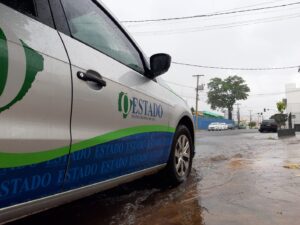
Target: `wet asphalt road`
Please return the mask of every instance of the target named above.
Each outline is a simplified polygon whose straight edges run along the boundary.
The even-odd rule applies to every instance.
[[[117,225],[121,224],[170,225],[204,224],[209,225],[240,225],[247,224],[272,225],[277,224],[291,225],[300,223],[300,169],[293,169],[283,168],[293,163],[300,163],[300,136],[286,139],[278,139],[277,134],[269,133],[261,134],[255,131],[243,130],[241,131],[207,132],[203,131],[197,133],[196,154],[191,175],[187,182],[175,188],[168,187],[156,176],[151,176],[106,192],[54,209],[20,220],[10,224],[42,225],[64,224],[81,225]]]

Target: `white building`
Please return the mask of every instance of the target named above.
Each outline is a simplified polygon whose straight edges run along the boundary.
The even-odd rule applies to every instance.
[[[286,111],[288,114],[291,113],[296,117],[293,120],[293,124],[299,124],[300,126],[300,89],[299,87],[297,88],[296,84],[287,84],[286,86],[286,90],[287,106]]]

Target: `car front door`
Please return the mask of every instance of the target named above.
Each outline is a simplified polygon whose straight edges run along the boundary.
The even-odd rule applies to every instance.
[[[32,0],[22,1],[0,0],[0,208],[25,202],[60,192],[63,184],[70,144],[71,83],[70,67],[63,44],[57,32],[53,27],[53,21],[47,0],[40,0],[36,2]]]
[[[69,169],[67,173],[66,188],[74,188],[103,181],[150,168],[164,165],[168,159],[174,129],[170,129],[168,120],[170,111],[169,104],[164,100],[165,96],[159,91],[161,87],[155,82],[143,76],[145,69],[142,56],[135,45],[102,7],[95,1],[61,0],[70,30],[69,35],[61,34],[69,55],[72,66],[73,86],[72,137],[72,145]]]

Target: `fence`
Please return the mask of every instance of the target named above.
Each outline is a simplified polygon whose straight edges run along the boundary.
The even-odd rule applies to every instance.
[[[233,124],[234,126],[234,121],[232,120],[224,119],[210,118],[198,117],[198,129],[207,130],[209,125],[210,124],[214,122],[230,124]],[[196,118],[194,115],[194,122],[196,125]]]

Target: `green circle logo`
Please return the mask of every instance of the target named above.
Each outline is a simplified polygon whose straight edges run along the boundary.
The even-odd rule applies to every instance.
[[[120,93],[119,94],[118,105],[118,109],[122,114],[124,119],[126,119],[131,110],[132,106],[132,100],[130,100],[127,94],[127,93],[122,92]]]

